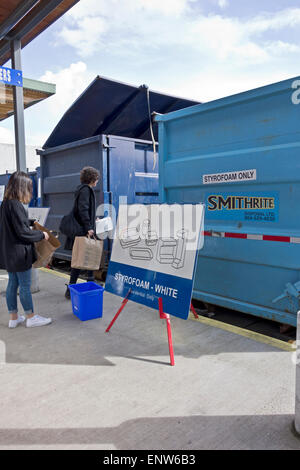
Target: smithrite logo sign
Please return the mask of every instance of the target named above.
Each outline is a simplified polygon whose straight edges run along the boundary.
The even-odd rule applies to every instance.
[[[243,221],[257,221],[274,222],[278,221],[279,209],[279,196],[278,192],[266,193],[256,192],[246,193],[211,193],[206,195],[206,219],[215,219]]]

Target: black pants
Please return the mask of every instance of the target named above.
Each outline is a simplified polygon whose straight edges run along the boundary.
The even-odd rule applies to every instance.
[[[76,284],[79,276],[81,272],[81,270],[79,269],[71,268],[70,280],[69,284]],[[87,281],[94,281],[94,272],[92,271],[87,271],[88,277]]]

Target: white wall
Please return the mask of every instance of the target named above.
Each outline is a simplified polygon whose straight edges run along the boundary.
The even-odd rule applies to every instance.
[[[0,143],[0,174],[4,174],[8,170],[9,174],[10,173],[16,170],[16,165],[15,144],[10,144]],[[32,146],[28,145],[30,146],[26,146],[26,165],[29,171],[35,170],[36,167],[40,165],[40,159],[39,155],[37,155],[35,150],[39,146]]]

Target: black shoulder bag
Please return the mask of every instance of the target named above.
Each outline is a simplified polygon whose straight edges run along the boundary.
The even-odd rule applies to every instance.
[[[85,235],[83,227],[80,225],[75,216],[75,210],[76,204],[79,194],[79,192],[74,202],[73,208],[71,212],[62,218],[59,227],[60,232],[65,235],[69,238],[74,238],[77,236]]]

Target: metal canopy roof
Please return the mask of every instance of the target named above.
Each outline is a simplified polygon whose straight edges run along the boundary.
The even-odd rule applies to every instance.
[[[136,87],[97,76],[96,78],[71,106],[63,116],[42,148],[54,147],[101,134],[108,134],[151,141],[147,96],[147,86]],[[198,104],[198,102],[150,91],[150,106],[151,112],[164,113],[174,111]],[[157,127],[154,123],[154,136],[158,141]]]
[[[22,48],[28,44],[49,26],[53,23],[75,4],[80,0],[1,0],[0,9],[0,65],[2,65],[10,59],[10,41],[17,39],[21,41]]]
[[[25,78],[23,78],[23,85],[24,107],[25,109],[55,94],[56,90],[56,86],[53,84]],[[1,121],[11,116],[14,112],[13,94],[13,90],[11,86],[2,84],[0,87],[0,121]]]

